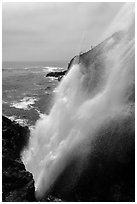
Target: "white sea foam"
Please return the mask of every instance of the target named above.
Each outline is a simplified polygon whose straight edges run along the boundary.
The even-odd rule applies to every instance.
[[[30,67],[26,67],[22,68],[27,70],[30,69],[38,69],[40,67],[38,66],[31,66]]]
[[[48,67],[43,67],[43,71],[46,72],[53,72],[65,70],[64,69],[63,67],[50,67],[46,66]]]
[[[11,116],[5,116],[8,117],[11,121],[15,121],[16,117],[15,115]]]
[[[23,119],[19,118],[18,120],[16,117],[15,121],[21,125],[23,126],[27,126],[28,124],[28,120],[27,119]]]
[[[14,101],[16,102],[12,102],[10,106],[13,107],[20,109],[28,110],[32,108],[31,104],[32,105],[36,103],[35,102],[39,99],[37,99],[33,97],[24,97],[23,99],[18,102]]]
[[[39,110],[35,109],[39,115],[40,118],[44,118],[45,116],[45,114],[41,113]]]
[[[49,77],[47,78],[51,81],[55,81],[56,79],[56,77]]]
[[[12,121],[14,121],[18,123],[22,126],[27,126],[28,124],[28,120],[26,119],[16,118],[18,117],[14,115],[12,116],[5,116],[7,117]]]

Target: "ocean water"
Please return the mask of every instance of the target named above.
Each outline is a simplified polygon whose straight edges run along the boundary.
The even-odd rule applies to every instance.
[[[12,120],[16,121],[23,125],[33,126],[38,119],[43,116],[44,113],[48,114],[52,106],[57,85],[59,83],[57,78],[51,77],[46,77],[47,73],[53,71],[60,71],[66,69],[68,63],[62,62],[3,62],[2,65],[2,114],[6,116]]]

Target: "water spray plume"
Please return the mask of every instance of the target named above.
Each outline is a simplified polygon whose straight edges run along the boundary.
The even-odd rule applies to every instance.
[[[66,76],[64,76],[57,89],[54,105],[51,110],[49,115],[45,115],[45,117],[37,121],[35,128],[32,130],[28,149],[23,154],[23,159],[27,169],[33,173],[36,189],[36,197],[39,199],[46,195],[50,190],[60,175],[66,167],[74,158],[78,161],[77,176],[79,177],[84,167],[86,159],[92,151],[92,142],[95,138],[97,133],[112,120],[120,121],[131,115],[134,102],[129,99],[134,85],[134,5],[126,4],[122,11],[123,15],[121,21],[118,17],[114,20],[115,24],[109,32],[115,31],[111,36],[87,53],[80,55],[78,64],[73,65]]]

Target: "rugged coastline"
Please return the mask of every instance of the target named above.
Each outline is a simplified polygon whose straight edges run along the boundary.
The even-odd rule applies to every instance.
[[[3,183],[2,190],[2,198],[4,202],[30,202],[35,201],[34,191],[35,193],[34,182],[33,177],[31,173],[26,171],[25,167],[22,161],[21,160],[20,154],[24,147],[27,143],[29,135],[29,131],[28,127],[23,127],[16,123],[11,121],[7,118],[4,116],[2,116],[2,171],[2,185]]]
[[[70,191],[69,186],[69,182],[75,178],[75,167],[77,163],[77,159],[72,160],[66,167],[55,183],[49,195],[41,200],[49,202],[52,201],[87,201],[102,202],[127,201],[134,202],[135,198],[135,157],[134,120],[134,83],[131,92],[127,100],[133,104],[131,108],[132,113],[129,117],[119,123],[118,121],[112,121],[97,133],[96,139],[93,143],[95,148],[91,155],[90,154],[88,164],[83,172],[80,176],[79,180]],[[2,162],[3,172],[2,178],[3,186],[3,201],[18,202],[31,202],[36,201],[35,194],[35,190],[33,176],[30,172],[26,171],[25,167],[21,159],[20,154],[24,147],[27,145],[29,136],[29,127],[23,127],[3,116],[2,119],[2,154],[3,158]],[[112,38],[108,38],[108,39],[96,47],[90,50],[86,53],[84,53],[79,56],[75,56],[70,62],[66,71],[60,72],[51,72],[46,76],[58,77],[59,81],[67,72],[74,63],[81,63],[89,72],[90,66],[93,62],[98,64],[98,54],[103,56],[103,52],[110,49],[105,43]],[[119,40],[120,36],[116,33],[113,37],[117,43]],[[103,61],[99,62],[103,65]]]

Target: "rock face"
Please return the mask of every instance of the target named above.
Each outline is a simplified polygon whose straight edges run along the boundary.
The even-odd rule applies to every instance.
[[[2,200],[5,202],[20,202],[35,201],[34,192],[35,192],[34,183],[33,177],[31,173],[26,171],[25,167],[23,163],[20,158],[20,154],[24,147],[27,143],[29,134],[29,131],[27,127],[23,127],[11,121],[7,118],[3,116],[2,117],[2,172]]]
[[[93,147],[92,151],[88,158],[88,165],[85,159],[85,165],[84,170],[81,175],[78,179],[78,182],[74,183],[74,182],[77,177],[77,171],[75,171],[77,167],[77,159],[73,158],[56,182],[53,188],[51,193],[54,197],[58,197],[65,200],[69,202],[107,202],[135,202],[135,160],[134,121],[134,116],[132,115],[131,117],[127,118],[123,121],[119,122],[114,120],[110,124],[99,131],[97,136],[92,145]],[[73,189],[71,184],[74,184]]]
[[[63,71],[57,72],[51,72],[46,75],[46,77],[54,77],[58,78],[59,81],[65,74],[66,74],[67,70]]]
[[[74,56],[70,61],[68,64],[68,66],[66,70],[58,72],[50,72],[45,76],[48,77],[54,77],[58,78],[58,81],[60,81],[64,75],[66,75],[69,70],[73,64],[80,62],[79,61],[79,56]]]
[[[86,202],[135,202],[135,124],[134,111],[135,91],[134,82],[132,83],[130,92],[127,96],[127,100],[129,104],[132,104],[131,112],[130,116],[120,121],[114,120],[111,121],[104,127],[97,132],[96,139],[93,141],[91,154],[88,159],[88,165],[85,160],[85,165],[84,170],[78,179],[78,181],[72,186],[77,176],[77,159],[74,158],[68,165],[60,176],[57,180],[50,193],[54,196],[64,199],[68,201],[79,202],[77,201]],[[108,52],[115,45],[114,43],[118,44],[121,38],[121,33],[115,33],[114,35],[107,39],[102,43],[87,52],[75,57],[70,64],[69,68],[76,63],[82,64],[86,70],[90,72],[91,65],[94,63],[94,67],[96,72],[102,73],[103,67],[105,66],[104,53]],[[112,37],[114,41],[110,47],[110,41]],[[101,73],[98,77],[103,77]],[[102,66],[98,66],[100,62]],[[94,87],[98,86],[98,82],[95,86]],[[98,78],[99,83],[101,80]],[[99,62],[99,56],[101,60]],[[102,87],[101,85],[99,91]]]

